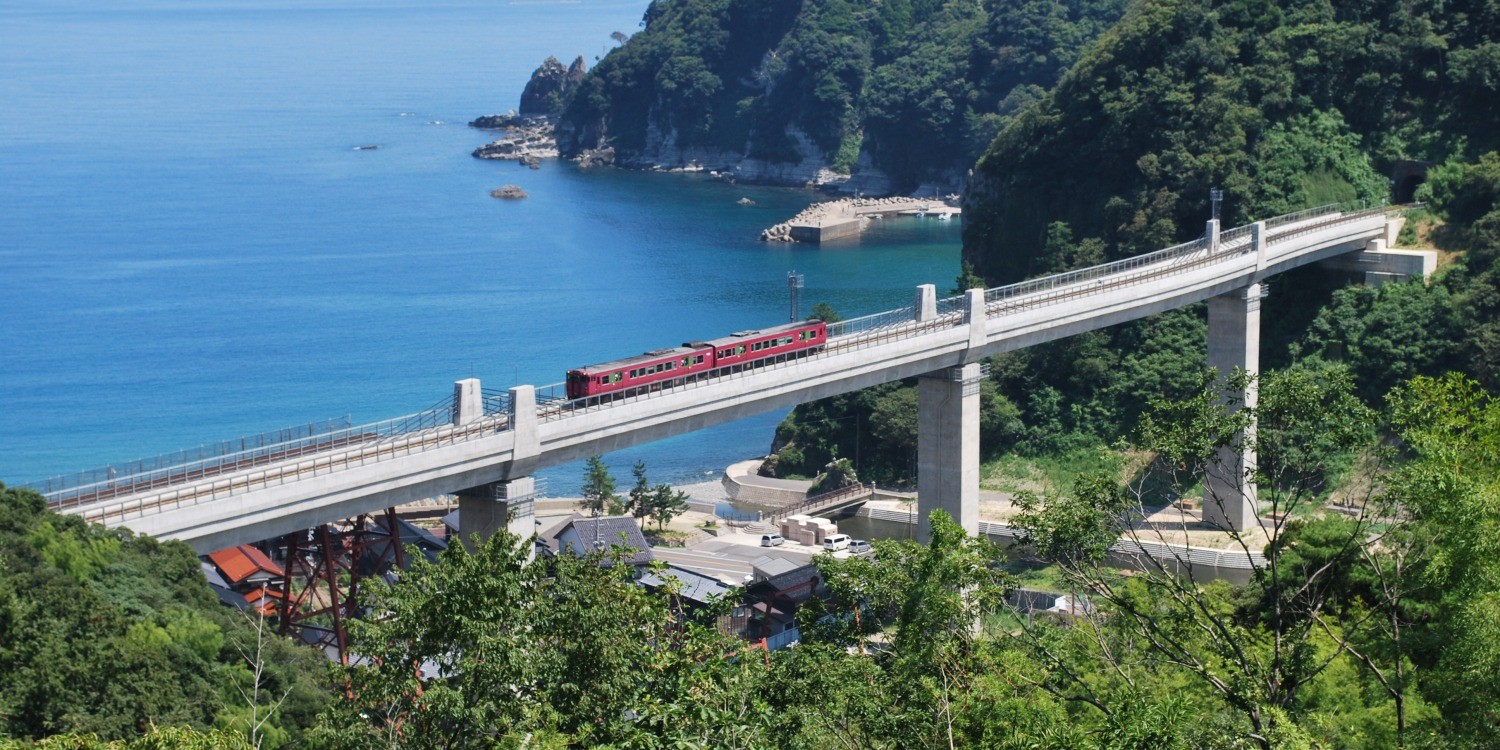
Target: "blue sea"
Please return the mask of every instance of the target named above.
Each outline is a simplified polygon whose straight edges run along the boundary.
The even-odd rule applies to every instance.
[[[804,273],[803,310],[823,300],[848,317],[906,304],[920,282],[950,287],[959,263],[958,222],[891,220],[857,241],[820,247],[763,244],[756,235],[819,197],[806,190],[730,185],[696,175],[652,174],[545,162],[540,170],[471,158],[470,151],[494,136],[465,126],[472,117],[514,108],[530,72],[550,53],[567,64],[580,53],[590,65],[612,47],[611,31],[637,32],[646,1],[392,3],[186,0],[120,3],[8,0],[0,10],[0,358],[0,481],[13,484],[348,414],[356,424],[418,411],[450,395],[454,379],[478,377],[486,388],[559,382],[567,368],[787,319],[786,273]],[[729,463],[765,453],[782,411],[607,456],[618,477],[643,458],[657,482],[712,479]],[[544,472],[553,495],[576,491],[582,469],[569,465]],[[531,195],[520,201],[493,200],[488,191],[512,182]]]

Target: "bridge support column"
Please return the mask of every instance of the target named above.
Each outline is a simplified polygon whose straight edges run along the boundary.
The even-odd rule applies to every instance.
[[[487,540],[504,528],[523,539],[529,538],[534,531],[535,481],[530,476],[478,486],[458,492],[460,533],[463,543],[472,549],[476,540],[481,542]]]
[[[931,526],[927,516],[934,510],[943,509],[971,535],[978,534],[980,386],[983,377],[980,363],[973,363],[925,374],[918,382],[919,415],[918,456],[918,540],[924,542],[930,539]]]
[[[1220,374],[1220,383],[1237,368],[1255,376],[1259,374],[1260,307],[1263,294],[1261,284],[1252,284],[1246,288],[1210,299],[1208,303],[1208,365]],[[1257,522],[1256,487],[1251,477],[1256,461],[1254,425],[1247,430],[1233,437],[1230,444],[1220,449],[1216,460],[1208,472],[1202,519],[1209,525],[1237,531],[1247,530]],[[1226,391],[1224,397],[1230,408],[1255,407],[1257,400],[1256,384],[1252,383],[1242,390]]]

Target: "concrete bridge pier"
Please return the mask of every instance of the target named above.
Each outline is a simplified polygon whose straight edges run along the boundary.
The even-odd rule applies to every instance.
[[[530,537],[534,531],[535,481],[530,476],[504,481],[500,481],[458,491],[460,535],[464,543],[472,549],[476,541],[485,541],[503,529],[523,539]]]
[[[1224,377],[1239,369],[1253,375],[1259,375],[1260,310],[1263,293],[1259,283],[1208,300],[1208,366]],[[1209,468],[1203,510],[1203,520],[1208,525],[1238,531],[1248,530],[1257,522],[1256,487],[1251,477],[1256,461],[1254,425],[1249,429],[1233,437],[1228,445],[1220,449],[1217,458]],[[1245,388],[1224,392],[1224,399],[1231,409],[1255,406],[1257,401],[1257,383],[1252,382]]]
[[[978,507],[980,464],[979,440],[981,367],[978,362],[924,374],[918,380],[918,511],[917,540],[924,543],[930,539],[931,526],[927,516],[934,510],[943,509],[972,535],[977,535],[979,518]]]

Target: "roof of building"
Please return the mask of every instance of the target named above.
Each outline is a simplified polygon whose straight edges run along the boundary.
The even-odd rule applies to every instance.
[[[396,523],[402,546],[414,544],[427,549],[442,550],[447,548],[447,543],[433,534],[428,530],[410,523],[404,519],[397,517]],[[374,521],[374,525],[370,533],[380,536],[389,536],[386,517],[377,517]]]
[[[240,594],[228,588],[221,587],[210,583],[210,587],[222,604],[240,609],[245,609],[248,605]]]
[[[607,552],[616,547],[622,547],[635,552],[621,560],[626,564],[635,565],[643,564],[653,559],[651,547],[633,518],[628,516],[604,517],[595,518],[575,516],[557,530],[555,538],[558,551],[562,550],[570,531],[575,535],[580,549],[574,549],[575,554],[581,555],[599,551]],[[567,545],[571,550],[573,545]]]
[[[806,563],[800,563],[786,558],[768,555],[764,555],[757,558],[750,563],[756,580],[763,580],[775,577],[805,567]]]
[[[229,584],[218,571],[215,566],[207,562],[200,561],[201,570],[207,581],[211,586],[226,589],[230,588]]]
[[[647,571],[639,580],[641,584],[650,588],[659,588],[667,585],[669,581],[674,581],[679,588],[676,593],[682,598],[701,604],[707,604],[712,600],[733,592],[735,588],[713,577],[675,566],[670,565],[659,573]]]
[[[276,600],[286,600],[285,593],[267,586],[260,586],[246,593],[243,598],[248,605],[259,610],[263,614],[268,616],[276,614],[277,607]]]
[[[250,545],[241,545],[212,552],[208,556],[229,583],[238,585],[258,572],[264,572],[279,577],[284,575],[282,568],[274,563],[260,550]]]
[[[821,578],[816,567],[810,563],[800,563],[782,558],[764,556],[751,562],[756,582],[749,587],[754,591],[759,591],[764,595],[767,589],[775,593],[790,592],[786,597],[794,599],[804,599],[813,594],[821,585]]]

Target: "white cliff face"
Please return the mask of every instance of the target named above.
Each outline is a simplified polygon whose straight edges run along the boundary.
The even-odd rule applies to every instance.
[[[653,121],[648,125],[645,146],[640,152],[617,155],[617,163],[623,166],[664,171],[709,171],[740,182],[823,188],[843,193],[885,194],[891,190],[891,181],[885,173],[874,167],[868,152],[862,152],[852,174],[840,174],[829,167],[830,160],[805,132],[789,124],[786,130],[800,158],[793,162],[777,162],[747,157],[749,143],[741,151],[727,151],[703,147],[680,145],[677,129],[664,131]]]

